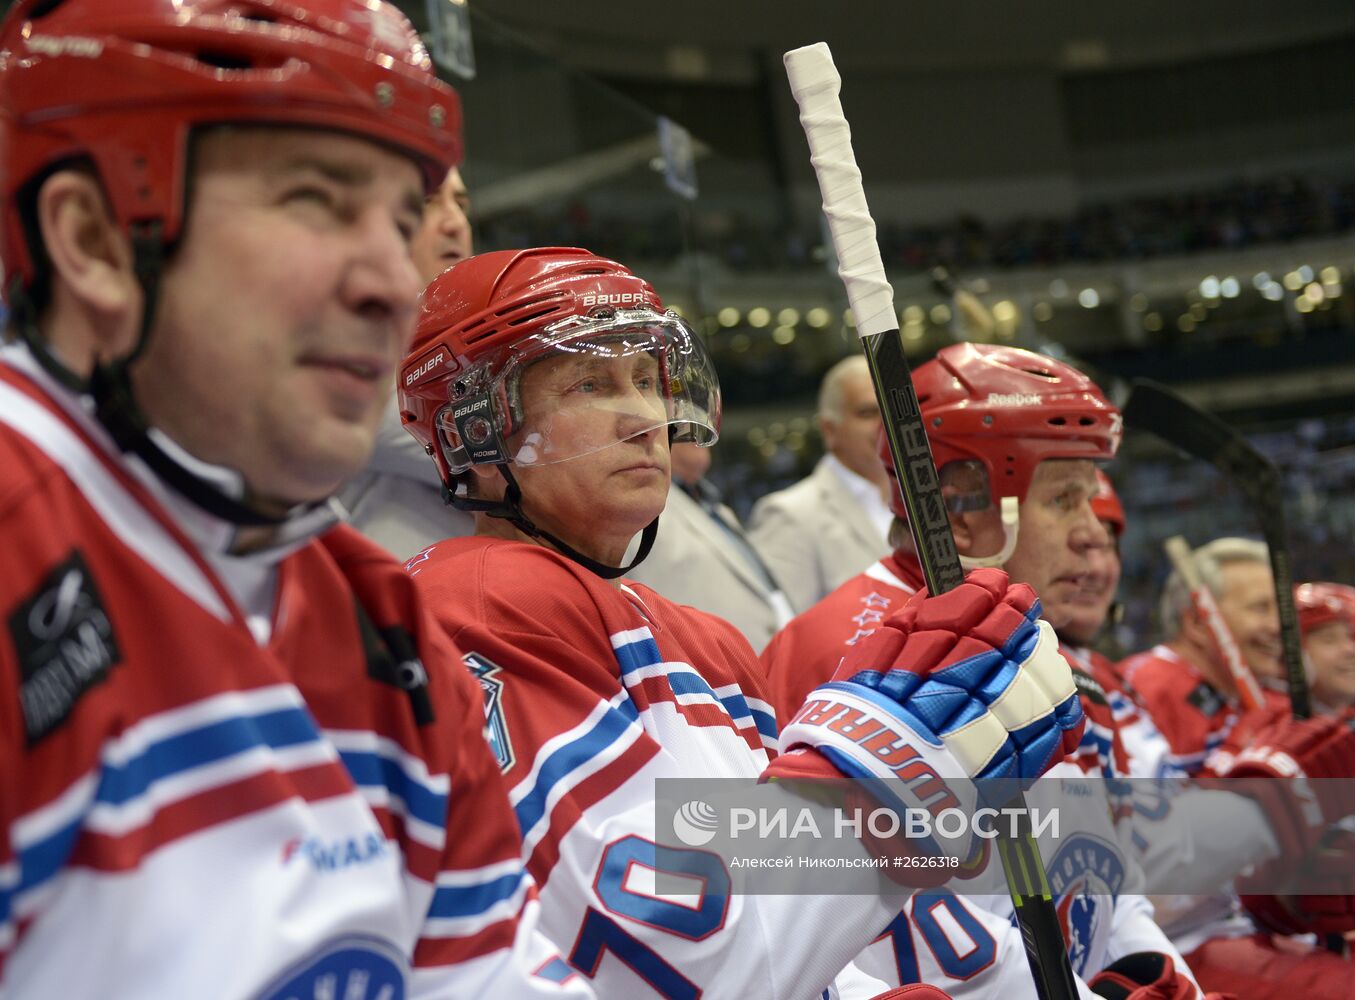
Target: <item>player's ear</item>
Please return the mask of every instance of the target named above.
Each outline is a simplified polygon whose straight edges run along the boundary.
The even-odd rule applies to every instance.
[[[958,554],[969,556],[975,554],[975,544],[991,530],[989,511],[967,511],[963,512],[949,511],[948,516]],[[1000,534],[1000,522],[997,528]]]
[[[1211,641],[1211,637],[1198,609],[1192,605],[1184,609],[1181,615],[1179,628],[1180,636],[1187,641],[1195,645],[1207,647]]]
[[[44,181],[37,195],[37,222],[52,270],[52,307],[58,316],[80,315],[84,322],[72,323],[68,320],[49,324],[53,348],[77,371],[86,371],[93,362],[123,356],[131,349],[138,331],[142,291],[135,277],[129,241],[116,223],[96,177],[87,170],[67,169],[58,171]]]
[[[70,169],[56,172],[43,183],[37,198],[37,220],[55,277],[70,290],[72,297],[87,311],[99,314],[117,314],[125,312],[139,301],[140,289],[135,277],[129,241],[117,225],[96,177],[86,170]]]

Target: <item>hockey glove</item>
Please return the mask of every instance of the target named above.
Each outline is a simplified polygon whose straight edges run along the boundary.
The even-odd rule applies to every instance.
[[[1170,956],[1155,952],[1139,952],[1121,958],[1094,977],[1089,984],[1093,992],[1110,1000],[1199,1000],[1201,993],[1192,981],[1176,969]],[[1233,994],[1212,992],[1204,995],[1203,1000],[1237,1000]]]
[[[946,788],[943,778],[1014,779],[1024,788],[1078,745],[1085,722],[1070,670],[1047,623],[1039,620],[1040,606],[1028,585],[1009,586],[1005,572],[983,568],[970,574],[963,584],[936,598],[919,591],[902,610],[847,653],[832,680],[814,690],[781,735],[783,751],[802,746],[817,748],[843,775],[865,781],[887,806],[932,809],[950,793],[952,804],[971,811],[975,804],[972,789],[958,801]],[[890,789],[906,783],[909,793],[902,799],[873,783],[890,780]]]
[[[1303,887],[1323,887],[1321,894],[1298,893],[1290,895],[1249,895],[1241,884],[1241,901],[1261,928],[1272,933],[1287,935],[1315,934],[1322,938],[1355,932],[1355,832],[1334,829],[1300,864],[1297,878]]]
[[[1308,855],[1317,845],[1329,826],[1355,812],[1355,710],[1347,710],[1343,714],[1302,720],[1284,719],[1260,729],[1247,747],[1240,752],[1221,775],[1226,778],[1272,778],[1281,780],[1267,781],[1252,780],[1230,789],[1253,797],[1261,806],[1280,844],[1281,857],[1289,867]]]
[[[876,995],[872,1000],[951,1000],[950,995],[933,986],[922,984],[908,984],[890,990],[884,993]]]

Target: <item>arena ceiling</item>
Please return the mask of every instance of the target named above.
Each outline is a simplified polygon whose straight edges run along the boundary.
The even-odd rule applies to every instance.
[[[675,77],[724,76],[737,71],[736,53],[781,51],[817,40],[829,41],[839,65],[861,71],[975,68],[1037,64],[1092,70],[1275,47],[1355,32],[1355,5],[1348,0],[1312,0],[1300,7],[1261,0],[1139,0],[1131,4],[1030,0],[1008,5],[989,0],[817,0],[570,0],[566,3],[546,3],[541,0],[468,0],[477,9],[520,32],[564,62],[594,72]]]

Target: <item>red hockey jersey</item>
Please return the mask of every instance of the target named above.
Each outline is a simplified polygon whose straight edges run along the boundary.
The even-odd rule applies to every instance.
[[[1095,828],[1066,834],[1049,860],[1050,877],[1075,972],[1085,979],[1122,955],[1139,950],[1163,951],[1180,958],[1153,921],[1151,907],[1139,893],[1142,877],[1125,844],[1130,805],[1122,779],[1127,765],[1106,693],[1086,669],[1091,666],[1065,647],[1060,649],[1072,664],[1087,721],[1082,741],[1072,756],[1049,771],[1049,778],[1103,777],[1108,807],[1098,815]],[[919,893],[857,961],[862,971],[892,986],[920,980],[942,987],[959,1000],[1035,996],[999,870],[986,885],[977,879],[971,895]],[[896,552],[874,564],[792,621],[765,649],[761,658],[774,692],[778,713],[792,712],[806,692],[831,678],[845,652],[902,607],[922,584],[921,569],[914,557]],[[1065,783],[1044,780],[1028,796],[1035,807],[1058,803]],[[1076,792],[1090,786],[1070,781]]]
[[[719,854],[693,850],[682,854],[703,876],[687,900],[657,892],[656,780],[666,778],[759,778],[775,751],[776,727],[757,661],[745,638],[727,623],[703,612],[676,605],[643,585],[621,581],[619,588],[544,546],[478,536],[442,542],[416,555],[406,565],[450,636],[465,652],[467,664],[486,686],[487,723],[522,831],[524,856],[540,888],[544,929],[605,996],[814,996],[886,925],[904,897],[739,894],[728,892],[729,872]]]
[[[427,621],[409,580],[386,554],[344,527],[278,556],[271,638],[259,644],[223,580],[71,395],[46,378],[21,347],[0,357],[0,900],[0,994],[39,997],[285,997],[367,989],[362,995],[536,997],[587,994],[538,931],[534,890],[518,859],[516,828],[499,772],[482,740],[480,695],[450,644]]]

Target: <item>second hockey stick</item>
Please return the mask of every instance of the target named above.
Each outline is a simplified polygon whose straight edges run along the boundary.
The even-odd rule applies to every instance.
[[[948,591],[963,581],[963,572],[955,546],[911,375],[903,350],[891,287],[887,281],[839,95],[841,81],[826,43],[819,43],[784,54],[786,69],[810,149],[839,266],[878,399],[911,530],[928,589],[933,595]],[[1079,995],[1041,857],[1029,831],[999,842],[999,850],[1036,989],[1041,1000],[1075,1000]],[[1027,816],[1023,794],[1010,804]]]
[[[1308,685],[1302,662],[1300,633],[1293,598],[1293,580],[1287,545],[1281,478],[1277,467],[1236,430],[1212,414],[1199,409],[1174,392],[1156,382],[1136,379],[1123,412],[1126,425],[1149,431],[1190,456],[1208,462],[1232,482],[1247,499],[1258,520],[1270,556],[1280,622],[1281,639],[1293,717],[1303,719],[1312,715]]]

